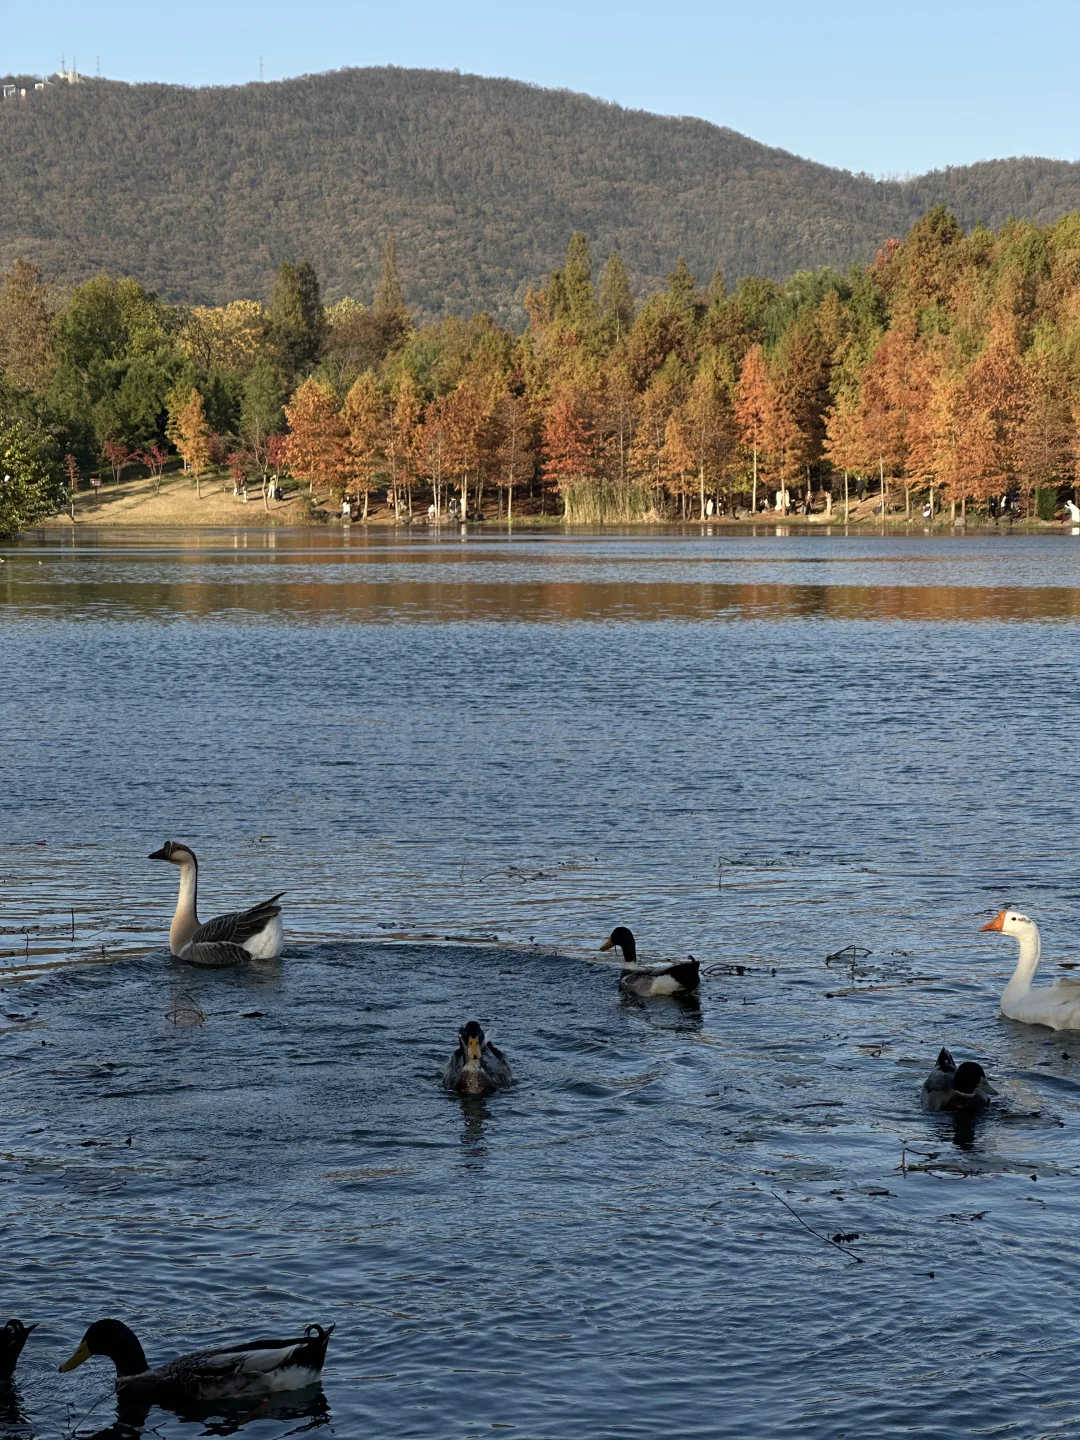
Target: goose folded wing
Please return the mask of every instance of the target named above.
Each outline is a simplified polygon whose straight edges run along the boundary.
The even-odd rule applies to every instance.
[[[195,932],[191,941],[191,945],[222,943],[230,943],[240,945],[261,932],[272,919],[281,913],[281,907],[277,902],[285,892],[280,892],[269,899],[245,911],[228,913],[208,921]]]
[[[182,958],[191,964],[205,968],[222,968],[247,963],[252,959],[250,952],[241,945],[229,942],[201,942],[195,941],[188,945],[182,953]]]

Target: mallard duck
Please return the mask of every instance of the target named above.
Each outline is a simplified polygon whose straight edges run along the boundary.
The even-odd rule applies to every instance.
[[[922,1107],[930,1112],[950,1112],[979,1113],[990,1109],[991,1097],[998,1093],[990,1084],[981,1065],[971,1061],[964,1062],[958,1067],[947,1049],[943,1048],[938,1055],[935,1069],[923,1084],[920,1098]]]
[[[23,1348],[30,1333],[36,1328],[36,1324],[26,1325],[20,1320],[13,1318],[0,1330],[0,1379],[7,1379],[11,1377]]]
[[[1041,957],[1041,936],[1037,925],[1025,915],[1003,908],[993,920],[980,928],[985,931],[994,931],[1014,936],[1019,941],[1019,954],[1016,968],[1001,996],[1000,1010],[1008,1018],[1030,1024],[1040,1024],[1056,1030],[1080,1029],[1080,984],[1074,979],[1059,978],[1051,985],[1031,988]]]
[[[200,925],[196,912],[198,860],[191,848],[177,842],[168,841],[147,858],[166,861],[180,867],[180,882],[178,900],[169,935],[171,953],[176,957],[202,967],[226,967],[246,962],[252,959],[273,959],[281,955],[283,932],[278,901],[285,892],[281,892],[245,911],[225,914]]]
[[[622,926],[613,930],[600,947],[601,952],[618,947],[622,953],[623,967],[618,988],[624,993],[636,996],[650,996],[688,994],[698,991],[700,980],[700,965],[695,959],[666,966],[643,968],[637,967],[636,942],[631,930]]]
[[[460,1028],[458,1044],[443,1070],[443,1081],[445,1088],[465,1094],[487,1094],[510,1085],[512,1081],[510,1066],[503,1052],[486,1039],[481,1026],[475,1021],[470,1021]]]
[[[149,1369],[141,1344],[130,1328],[116,1319],[103,1319],[91,1324],[73,1355],[58,1368],[64,1373],[73,1370],[95,1355],[110,1358],[116,1367],[116,1393],[127,1400],[171,1406],[300,1389],[318,1382],[334,1325],[326,1328],[310,1324],[300,1339],[266,1339],[184,1355],[156,1369]]]

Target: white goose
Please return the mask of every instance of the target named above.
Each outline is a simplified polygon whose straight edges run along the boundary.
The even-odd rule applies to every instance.
[[[180,870],[180,885],[177,906],[170,928],[169,938],[172,955],[202,967],[224,967],[243,963],[251,959],[272,959],[281,955],[283,930],[278,901],[284,891],[245,911],[225,914],[200,925],[196,909],[198,874],[198,859],[190,848],[178,842],[168,841],[148,858],[176,864]]]
[[[981,929],[1015,936],[1019,943],[1019,958],[1013,974],[1001,996],[1000,1009],[1006,1017],[1023,1023],[1043,1025],[1055,1030],[1080,1029],[1080,983],[1070,978],[1060,978],[1050,985],[1032,989],[1032,982],[1041,957],[1041,937],[1037,925],[1025,915],[1004,909]]]

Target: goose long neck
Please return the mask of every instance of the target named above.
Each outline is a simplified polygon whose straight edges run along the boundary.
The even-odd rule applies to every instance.
[[[174,954],[178,954],[188,942],[198,927],[197,908],[197,862],[189,861],[180,865],[180,883],[177,904],[170,930],[170,947]]]
[[[1041,935],[1035,923],[1031,923],[1017,934],[1019,946],[1019,955],[1016,967],[1005,991],[1005,996],[1018,996],[1026,993],[1030,988],[1041,958]]]

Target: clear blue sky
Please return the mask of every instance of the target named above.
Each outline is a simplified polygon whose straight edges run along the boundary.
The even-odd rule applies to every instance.
[[[188,0],[149,4],[144,0],[46,0],[18,5],[8,0],[0,40],[0,72],[49,72],[74,54],[81,71],[92,73],[99,56],[102,75],[130,81],[157,80],[195,85],[236,83],[257,79],[260,54],[267,80],[353,65],[389,64],[453,69],[561,86],[660,113],[696,115],[822,162],[880,175],[914,173],[938,166],[1018,154],[1080,159],[1080,5],[1063,1],[907,0],[903,4],[761,0],[680,3],[463,0],[453,6],[426,0],[374,4],[369,0]]]

